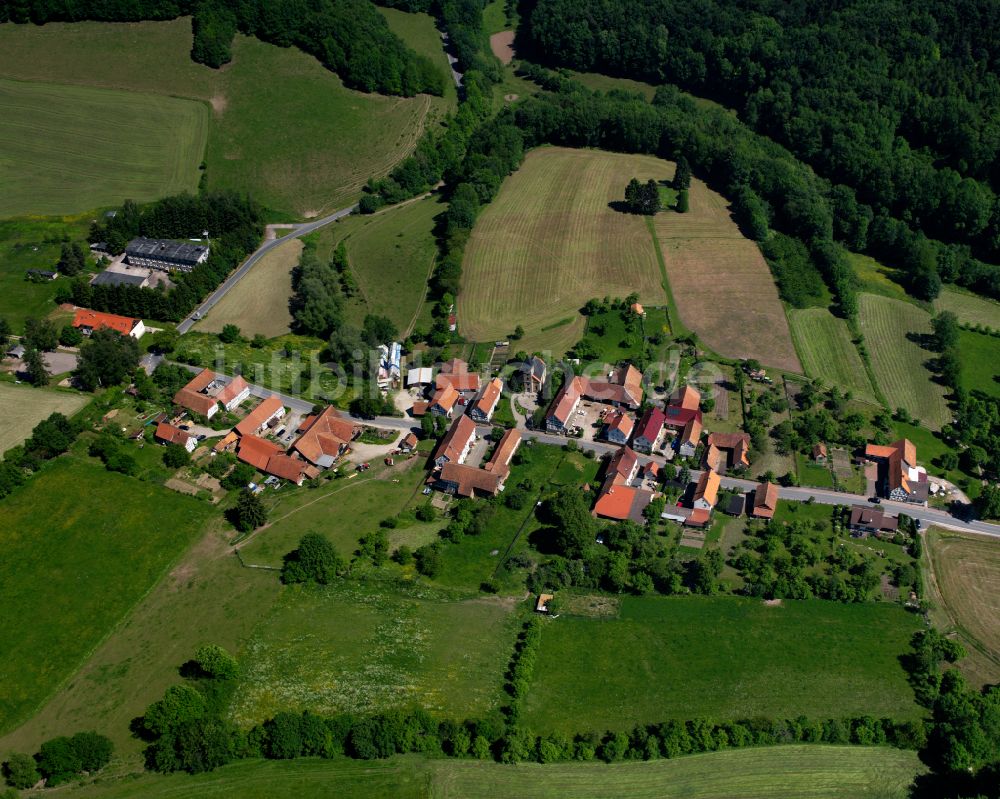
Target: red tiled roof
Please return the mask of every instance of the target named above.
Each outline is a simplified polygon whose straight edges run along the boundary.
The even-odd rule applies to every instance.
[[[718,490],[721,484],[721,478],[719,474],[711,470],[705,470],[702,474],[696,486],[695,492],[693,497],[694,501],[703,500],[714,507],[718,500]]]
[[[689,526],[703,526],[708,522],[711,516],[711,511],[706,509],[693,509],[687,517],[684,523]]]
[[[709,445],[720,449],[726,449],[734,451],[732,461],[734,466],[741,464],[745,466],[749,465],[748,451],[750,446],[750,436],[744,432],[724,433],[714,432],[709,434],[708,439]]]
[[[241,376],[235,376],[227,385],[222,388],[216,396],[216,399],[224,405],[226,405],[237,397],[241,393],[249,388],[247,381]]]
[[[615,452],[610,461],[607,470],[608,474],[617,476],[627,479],[633,474],[638,461],[638,455],[628,446],[624,446]]]
[[[304,460],[284,454],[275,454],[269,458],[263,471],[268,474],[297,483],[301,482],[306,475],[306,470],[311,468]]]
[[[493,378],[487,384],[479,398],[475,403],[474,408],[485,416],[491,415],[500,397],[503,385],[502,381],[498,378]]]
[[[154,435],[156,440],[179,445],[186,446],[191,436],[188,432],[166,422],[160,422],[157,426]]]
[[[653,498],[654,494],[648,490],[635,488],[625,485],[616,475],[609,475],[605,480],[593,510],[593,515],[620,521],[630,519],[640,523],[644,521],[642,512],[649,504]]]
[[[360,430],[359,426],[342,417],[334,407],[328,406],[318,414],[308,417],[300,427],[301,434],[291,447],[308,461],[317,465],[325,456],[334,459],[340,456],[343,447],[350,443]]]
[[[756,517],[767,518],[773,518],[774,514],[776,510],[779,496],[779,487],[775,484],[768,482],[763,482],[757,486],[754,492],[754,500],[752,510],[752,515]]]
[[[444,457],[450,462],[457,462],[462,452],[475,433],[476,426],[473,420],[467,416],[463,415],[457,418],[443,437],[434,455],[435,460]]]
[[[664,424],[673,428],[682,429],[686,426],[691,419],[694,418],[701,422],[702,418],[702,412],[698,409],[687,409],[676,406],[669,406],[665,409],[664,416]]]
[[[178,390],[173,399],[175,404],[193,411],[204,416],[217,404],[216,398],[200,393],[216,379],[216,374],[208,369],[203,369],[192,378],[185,386]]]
[[[446,411],[452,410],[459,397],[458,391],[451,384],[446,384],[438,389],[432,397],[428,407],[440,406]]]
[[[814,459],[821,457],[826,457],[828,453],[827,448],[825,444],[820,442],[813,446],[812,451],[812,455]]]
[[[663,411],[657,407],[650,407],[644,414],[640,421],[635,435],[636,439],[643,438],[650,442],[654,442],[660,434],[666,417]]]
[[[607,433],[616,432],[620,432],[627,441],[630,436],[634,427],[634,423],[632,417],[625,413],[610,413],[606,419],[607,429]]]
[[[236,431],[242,436],[255,434],[266,422],[283,408],[283,404],[279,398],[272,395],[264,400],[241,421],[235,427]]]
[[[520,445],[522,437],[520,432],[516,429],[509,429],[503,435],[490,459],[483,467],[486,471],[493,472],[506,476],[510,470],[509,464],[513,456]]]
[[[475,490],[494,495],[498,492],[505,476],[499,473],[492,472],[458,463],[448,462],[442,467],[439,480],[457,485],[456,494],[460,496],[469,497],[473,496]]]
[[[693,416],[685,426],[682,433],[681,442],[697,446],[700,439],[703,427],[699,418]]]
[[[582,394],[582,378],[575,377],[566,381],[554,398],[548,416],[557,419],[562,425],[567,426],[574,408]]]
[[[691,386],[685,385],[679,392],[676,398],[671,401],[671,405],[688,410],[695,410],[699,408],[701,399],[701,395],[699,391]]]
[[[478,373],[470,371],[466,362],[456,358],[444,363],[435,379],[435,387],[440,390],[446,386],[450,386],[458,391],[478,391],[480,387],[480,378]]]
[[[258,437],[254,435],[243,435],[238,443],[237,454],[238,459],[251,465],[261,471],[265,471],[269,461],[274,456],[282,453],[282,448],[275,443]]]
[[[418,444],[418,439],[414,433],[410,432],[401,440],[400,445],[401,449],[402,447],[415,448]]]
[[[132,330],[140,321],[134,318],[94,311],[89,309],[79,308],[76,312],[72,323],[74,327],[87,327],[93,330],[104,328],[110,328],[124,335],[129,335]]]

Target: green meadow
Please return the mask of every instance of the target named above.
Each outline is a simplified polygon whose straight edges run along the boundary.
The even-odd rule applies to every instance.
[[[97,461],[69,454],[58,459],[6,499],[0,519],[0,605],[4,610],[0,617],[0,731],[6,731],[25,718],[70,675],[164,573],[200,531],[211,509],[207,503],[103,469]]]
[[[756,717],[826,717],[857,714],[913,719],[921,715],[898,659],[920,624],[898,607],[873,604],[842,604],[820,601],[785,601],[775,606],[739,597],[623,598],[617,617],[561,616],[545,625],[533,684],[525,705],[525,722],[538,732],[557,731],[565,733],[631,728],[635,723],[651,723],[673,718],[706,717],[719,720]]]

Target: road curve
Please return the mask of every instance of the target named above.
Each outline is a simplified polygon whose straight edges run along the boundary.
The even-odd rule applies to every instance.
[[[184,334],[228,293],[266,253],[283,242],[306,235],[326,225],[349,215],[358,208],[356,204],[348,208],[341,209],[327,216],[295,226],[291,232],[281,237],[266,241],[245,260],[232,274],[177,326],[178,333]]]

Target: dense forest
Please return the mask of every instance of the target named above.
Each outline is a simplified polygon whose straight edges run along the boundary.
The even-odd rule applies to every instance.
[[[1000,282],[978,258],[1000,258],[1000,204],[994,191],[1000,180],[1000,79],[996,73],[1000,54],[1000,6],[973,2],[854,0],[823,5],[771,0],[614,0],[537,0],[520,32],[518,51],[544,63],[677,85],[735,108],[746,125],[785,147],[829,182],[822,190],[835,213],[836,238],[854,249],[867,250],[909,270],[920,263],[925,273],[933,267],[946,279],[972,284],[996,297]],[[921,284],[916,294],[934,293]]]
[[[422,92],[442,94],[446,76],[428,59],[410,50],[390,30],[370,0],[175,0],[24,0],[0,0],[0,21],[36,22],[93,20],[112,21],[166,20],[193,14],[192,59],[216,68],[231,60],[231,43],[237,31],[283,47],[295,46],[317,58],[326,67],[338,73],[346,85],[364,91],[409,96]]]

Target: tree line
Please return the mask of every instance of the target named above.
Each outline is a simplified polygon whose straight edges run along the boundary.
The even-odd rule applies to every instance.
[[[442,95],[446,78],[431,60],[411,50],[390,30],[387,23],[368,0],[319,0],[307,3],[294,0],[91,0],[69,3],[58,0],[1,0],[0,21],[42,24],[55,21],[73,22],[82,20],[119,21],[165,20],[191,15],[193,33],[192,60],[217,68],[232,60],[231,43],[237,32],[283,47],[295,46],[318,59],[327,68],[337,73],[347,86],[367,92],[407,96],[423,92]]]
[[[988,259],[1000,256],[1000,206],[993,188],[1000,180],[1000,78],[998,74],[1000,11],[988,4],[963,3],[958,6],[938,0],[854,0],[822,8],[757,0],[708,0],[694,4],[660,0],[537,0],[519,32],[519,51],[547,63],[680,86],[732,106],[749,126],[782,144],[832,182],[852,188],[873,213],[904,218],[931,237],[969,246]]]

